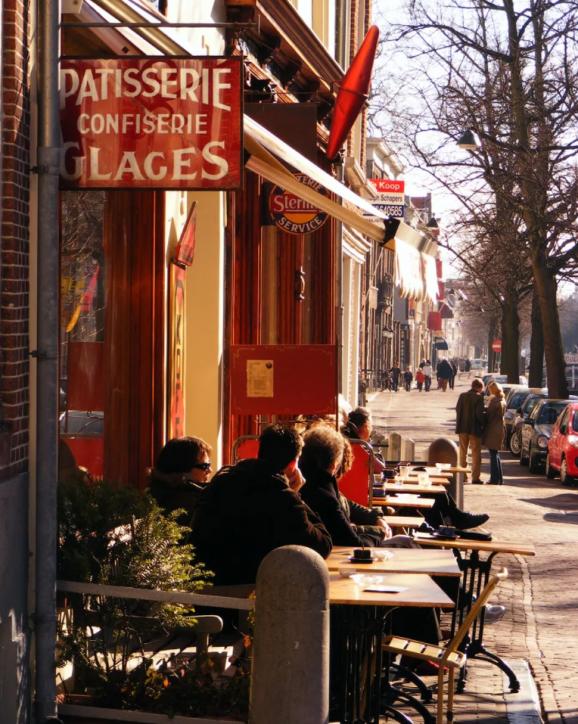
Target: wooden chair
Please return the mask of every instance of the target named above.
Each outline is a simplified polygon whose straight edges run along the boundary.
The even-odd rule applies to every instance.
[[[444,646],[438,646],[396,636],[387,637],[383,643],[383,649],[391,655],[401,655],[433,663],[439,666],[437,696],[437,711],[436,724],[443,724],[445,674],[448,670],[448,688],[446,717],[448,722],[452,722],[453,716],[454,682],[456,669],[463,667],[467,658],[467,652],[459,650],[460,645],[500,580],[506,579],[508,575],[507,568],[496,574],[491,576],[453,638]]]
[[[351,469],[340,478],[339,483],[340,492],[349,499],[364,506],[371,506],[373,490],[374,454],[370,445],[361,440],[355,439],[350,439],[353,455],[353,463]]]

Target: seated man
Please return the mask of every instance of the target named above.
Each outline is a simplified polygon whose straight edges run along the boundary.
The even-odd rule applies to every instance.
[[[184,525],[191,526],[193,516],[200,494],[209,481],[211,470],[211,464],[210,459],[211,449],[210,445],[200,438],[192,437],[170,439],[162,449],[157,458],[155,466],[149,471],[150,493],[167,513],[180,508],[185,510],[186,514],[182,516],[179,522]]]
[[[330,535],[316,514],[303,503],[297,491],[304,482],[297,465],[303,442],[296,430],[278,425],[272,425],[264,429],[259,439],[258,459],[241,460],[237,465],[223,468],[215,476],[200,498],[193,524],[192,539],[199,557],[215,575],[214,584],[228,585],[255,582],[258,568],[264,557],[275,548],[291,544],[307,546],[315,550],[325,558],[329,555],[332,547]]]

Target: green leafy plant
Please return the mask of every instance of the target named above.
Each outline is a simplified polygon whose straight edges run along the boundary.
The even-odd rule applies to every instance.
[[[247,657],[242,657],[233,676],[222,676],[209,655],[198,657],[153,656],[156,647],[171,634],[191,632],[196,623],[192,607],[90,594],[67,594],[59,621],[58,663],[72,661],[74,666],[75,692],[91,693],[96,704],[124,708],[135,708],[170,714],[247,715],[249,680]],[[152,498],[137,491],[100,482],[91,483],[75,480],[59,485],[59,532],[58,575],[60,579],[146,589],[194,591],[206,586],[212,575],[195,559],[193,546],[187,542],[190,530],[178,523],[181,510],[165,515]],[[251,645],[247,636],[245,646]]]

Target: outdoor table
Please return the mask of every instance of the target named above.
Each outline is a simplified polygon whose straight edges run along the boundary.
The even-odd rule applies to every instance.
[[[446,489],[443,485],[435,484],[427,486],[425,485],[420,485],[416,483],[385,483],[383,489],[385,493],[409,493],[434,495],[446,493]]]
[[[419,528],[424,522],[424,518],[420,516],[407,516],[389,515],[383,517],[384,522],[388,524],[390,528],[414,529]]]
[[[388,573],[382,576],[384,587],[396,587],[397,592],[369,591],[350,578],[342,577],[339,573],[330,570],[329,598],[331,606],[331,665],[332,717],[349,724],[358,723],[378,724],[381,713],[397,714],[391,705],[383,702],[381,689],[382,669],[382,639],[388,616],[397,607],[452,608],[455,604],[428,575],[407,573],[400,574]]]
[[[438,485],[450,485],[452,476],[430,474],[429,479],[431,484]],[[418,473],[417,472],[413,473],[410,473],[407,475],[402,476],[398,475],[393,480],[399,482],[413,484],[418,480]]]
[[[417,495],[401,493],[403,494],[395,495],[390,494],[385,497],[373,497],[373,505],[381,505],[390,506],[396,508],[414,508],[431,509],[435,502],[433,498],[424,498]]]
[[[477,596],[488,581],[493,561],[498,554],[507,554],[527,556],[535,556],[535,550],[533,545],[510,543],[503,541],[480,541],[465,539],[450,540],[435,538],[428,533],[414,533],[414,538],[422,547],[447,548],[454,550],[463,577],[458,600],[452,622],[452,636],[469,611],[473,601],[473,596]],[[480,657],[497,666],[508,676],[511,692],[518,692],[521,686],[514,672],[499,655],[489,651],[483,644],[485,609],[482,609],[480,615],[473,625],[471,633],[466,640],[468,658]],[[461,670],[457,685],[458,692],[464,692],[467,673],[467,667]],[[480,554],[487,554],[483,559]]]
[[[420,573],[435,576],[444,576],[461,577],[461,572],[456,557],[451,550],[433,550],[397,548],[381,548],[371,549],[375,559],[370,563],[351,562],[354,548],[338,546],[334,547],[326,562],[329,570],[376,573],[394,573],[415,574]]]

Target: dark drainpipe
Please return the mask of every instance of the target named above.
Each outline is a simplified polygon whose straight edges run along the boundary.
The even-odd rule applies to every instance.
[[[36,721],[40,724],[54,720],[56,713],[55,655],[56,629],[57,482],[58,476],[58,353],[59,307],[59,167],[60,141],[58,109],[59,0],[39,0],[37,4],[38,30],[38,196],[37,269],[37,348],[34,354],[37,358],[36,483],[36,564],[35,649]]]

